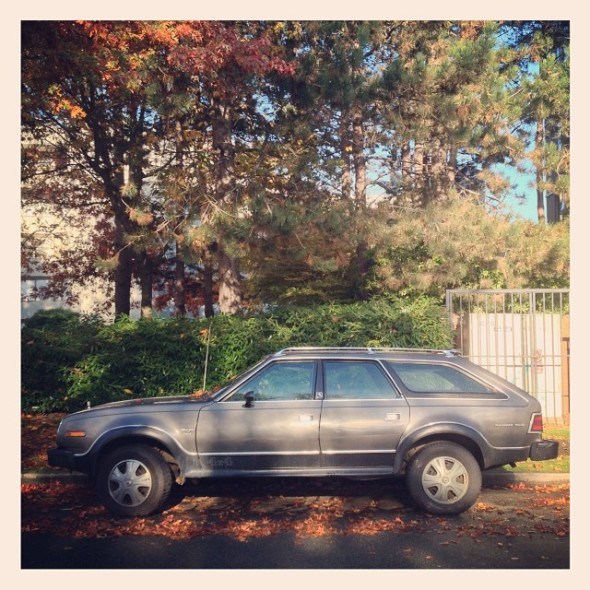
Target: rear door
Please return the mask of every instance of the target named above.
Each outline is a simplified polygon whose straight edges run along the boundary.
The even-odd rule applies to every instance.
[[[387,473],[391,472],[398,442],[409,421],[409,407],[379,362],[368,360],[325,360],[322,364],[322,374],[323,400],[320,431],[321,467],[332,472],[361,471],[367,469]]]

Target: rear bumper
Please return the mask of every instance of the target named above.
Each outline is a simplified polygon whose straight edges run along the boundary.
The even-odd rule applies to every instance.
[[[558,455],[558,442],[550,440],[541,440],[539,441],[535,441],[531,446],[530,454],[529,456],[531,460],[536,461],[555,459]]]

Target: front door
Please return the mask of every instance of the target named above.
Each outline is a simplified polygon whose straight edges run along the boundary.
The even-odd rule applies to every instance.
[[[391,473],[397,445],[409,421],[409,407],[378,362],[364,360],[335,360],[323,362],[323,402],[320,431],[321,463],[322,468],[334,474],[370,470],[376,473]]]
[[[315,398],[317,363],[313,361],[294,361],[278,360],[263,368],[222,401],[213,403],[201,409],[197,427],[197,449],[203,472],[219,475],[228,474],[276,472],[292,473],[318,469],[319,463],[319,431],[321,400]]]

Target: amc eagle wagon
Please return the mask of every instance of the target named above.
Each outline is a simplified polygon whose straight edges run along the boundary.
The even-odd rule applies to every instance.
[[[48,451],[49,464],[87,473],[95,480],[101,500],[113,513],[124,516],[149,515],[161,509],[174,484],[201,478],[259,476],[405,476],[410,495],[419,508],[438,515],[458,514],[472,506],[479,495],[483,470],[527,460],[545,460],[557,457],[558,443],[542,439],[543,424],[540,403],[523,390],[476,365],[454,351],[411,349],[332,348],[291,348],[266,357],[216,393],[205,397],[160,397],[110,403],[72,414],[62,420],[57,433],[57,447]]]

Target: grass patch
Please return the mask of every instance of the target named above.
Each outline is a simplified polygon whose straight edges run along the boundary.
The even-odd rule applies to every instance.
[[[568,426],[544,424],[544,429],[543,438],[547,439],[556,440],[559,444],[559,450],[557,459],[545,461],[533,461],[529,460],[517,463],[516,467],[505,466],[501,469],[508,472],[551,473],[570,473],[570,430]]]

